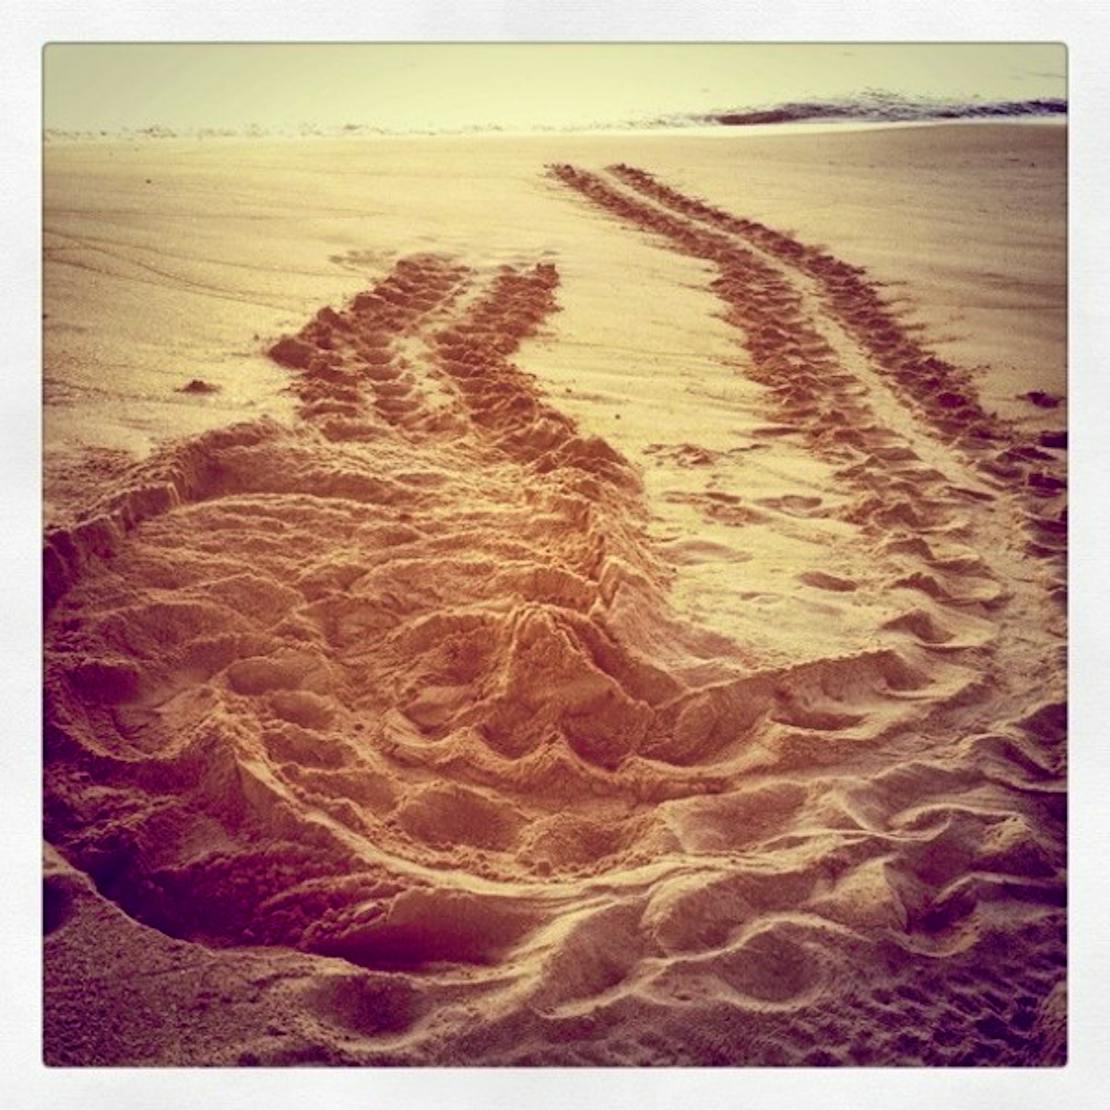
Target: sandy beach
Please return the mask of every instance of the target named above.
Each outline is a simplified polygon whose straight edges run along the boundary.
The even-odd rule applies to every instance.
[[[1062,1065],[1066,1060],[1066,127],[1059,124],[960,123],[907,126],[279,139],[164,139],[47,143],[44,157],[45,1061],[55,1065]]]

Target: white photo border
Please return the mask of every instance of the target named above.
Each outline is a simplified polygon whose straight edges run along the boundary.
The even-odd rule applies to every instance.
[[[8,482],[8,519],[2,532],[3,702],[10,722],[0,800],[4,850],[0,927],[4,972],[0,1043],[5,1103],[17,1108],[81,1106],[87,1110],[195,1106],[293,1108],[311,1096],[330,1106],[483,1107],[492,1101],[529,1107],[600,1106],[629,1110],[695,1106],[798,1106],[814,1100],[834,1108],[895,1103],[902,1109],[1095,1106],[1099,1079],[1110,1078],[1110,905],[1100,863],[1110,848],[1110,756],[1099,727],[1107,718],[1104,678],[1110,671],[1103,553],[1110,547],[1110,501],[1097,486],[1110,461],[1104,430],[1110,407],[1107,197],[1110,15],[1081,0],[992,4],[796,0],[777,9],[751,3],[655,0],[640,3],[381,0],[366,8],[333,0],[289,0],[282,4],[201,0],[193,3],[41,0],[6,11],[0,58],[2,88],[0,190],[4,250],[0,252],[0,292],[9,324],[4,344],[5,394],[0,452]],[[54,41],[477,42],[1061,42],[1069,51],[1069,278],[1070,542],[1069,683],[1070,704],[1069,1064],[1057,1069],[578,1069],[56,1069],[41,1064],[41,707],[41,63],[43,46]]]

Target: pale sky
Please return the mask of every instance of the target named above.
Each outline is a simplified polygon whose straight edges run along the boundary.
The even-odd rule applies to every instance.
[[[316,125],[330,129],[349,123],[392,130],[457,129],[472,126],[572,126],[648,119],[671,114],[761,106],[789,100],[842,96],[872,88],[914,96],[1002,99],[1066,96],[1066,50],[1061,44],[486,44],[317,44],[313,45],[171,44],[53,44],[44,51],[44,125],[52,130],[113,130],[160,125],[173,129],[240,128],[254,123],[267,130]]]

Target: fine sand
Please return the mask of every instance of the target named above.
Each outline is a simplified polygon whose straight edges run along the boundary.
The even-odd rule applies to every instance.
[[[45,178],[45,1059],[49,1064],[1057,1065],[1065,1062],[1065,146],[1063,126],[990,124],[752,134],[692,133],[49,144]]]

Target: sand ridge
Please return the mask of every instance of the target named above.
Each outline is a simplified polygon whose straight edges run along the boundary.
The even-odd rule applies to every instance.
[[[653,512],[638,465],[604,439],[584,435],[519,364],[559,311],[559,264],[541,260],[486,271],[436,252],[402,257],[375,285],[270,346],[299,405],[292,425],[260,419],[173,444],[131,469],[81,521],[47,536],[46,833],[60,858],[47,877],[52,942],[60,946],[92,889],[142,927],[230,960],[271,962],[273,1011],[296,1014],[205,1052],[208,1062],[483,1063],[1058,1063],[1063,963],[1064,710],[1056,684],[1014,629],[1050,652],[1058,645],[1065,527],[1062,448],[1025,444],[978,405],[972,381],[904,333],[857,270],[774,231],[690,199],[625,164],[606,175],[560,163],[550,176],[634,231],[714,266],[709,283],[738,339],[734,370],[759,386],[766,415],[757,443],[791,442],[833,473],[830,489],[756,500],[708,486],[691,505],[737,534],[753,524],[853,545],[866,575],[807,570],[800,587],[835,600],[881,585],[886,614],[866,636],[791,663],[754,660],[749,646],[702,627],[671,598],[671,558],[649,535]],[[745,454],[722,456],[690,444],[676,449],[674,465],[744,476]],[[57,1062],[88,1062],[61,1018],[46,1051]]]

